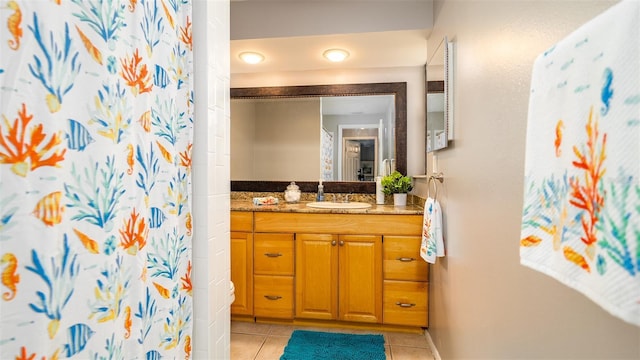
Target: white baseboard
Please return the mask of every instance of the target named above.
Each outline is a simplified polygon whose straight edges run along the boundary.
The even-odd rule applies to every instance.
[[[427,329],[425,329],[425,336],[427,340],[429,346],[431,350],[435,360],[442,360],[436,347]]]

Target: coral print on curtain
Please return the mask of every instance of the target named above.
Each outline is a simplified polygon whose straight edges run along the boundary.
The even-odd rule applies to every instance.
[[[0,41],[0,248],[0,359],[190,359],[192,343],[191,165],[193,114],[191,2],[187,0],[13,0],[2,1]]]
[[[547,274],[583,293],[612,314],[630,323],[640,326],[640,65],[640,2],[633,0],[618,3],[539,56],[534,65],[527,131],[525,193],[520,249],[521,263]]]

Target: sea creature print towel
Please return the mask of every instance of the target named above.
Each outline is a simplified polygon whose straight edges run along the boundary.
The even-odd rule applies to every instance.
[[[622,1],[578,29],[537,57],[533,68],[527,130],[524,197],[520,243],[520,259],[522,264],[542,272],[581,292],[612,314],[627,322],[640,326],[640,28],[640,1]]]
[[[433,264],[435,263],[437,257],[442,257],[445,255],[442,228],[442,213],[440,205],[438,201],[430,197],[428,197],[425,203],[423,220],[422,241],[421,239],[420,256],[427,262]]]

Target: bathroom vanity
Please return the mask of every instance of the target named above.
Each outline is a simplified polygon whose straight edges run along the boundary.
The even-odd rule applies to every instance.
[[[386,205],[375,205],[367,209],[316,209],[308,207],[304,203],[257,206],[248,201],[231,200],[231,276],[236,288],[236,299],[230,308],[233,318],[242,320],[283,321],[293,323],[322,323],[326,325],[358,325],[404,327],[426,327],[428,323],[428,264],[419,257],[422,222],[422,208],[418,206],[397,207]]]

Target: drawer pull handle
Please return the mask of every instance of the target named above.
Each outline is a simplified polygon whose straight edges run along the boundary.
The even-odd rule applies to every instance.
[[[282,256],[282,253],[265,253],[264,255],[268,257],[269,257],[273,258]]]
[[[331,243],[332,246],[335,246],[337,244],[336,240],[333,240]]]
[[[269,300],[277,300],[282,298],[281,296],[273,295],[264,295],[265,298]]]
[[[417,259],[410,257],[399,257],[396,259],[402,262],[411,262]]]
[[[416,304],[410,303],[406,303],[396,302],[396,305],[404,308],[407,308],[416,306]]]

